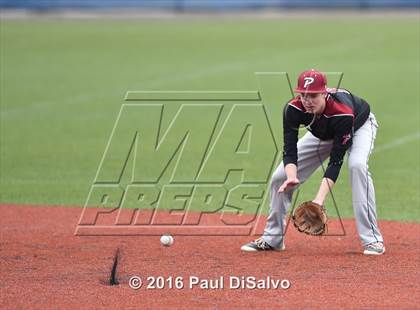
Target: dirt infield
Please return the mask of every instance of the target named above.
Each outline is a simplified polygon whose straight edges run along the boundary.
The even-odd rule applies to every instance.
[[[303,308],[384,308],[416,309],[420,300],[419,266],[420,242],[420,224],[380,221],[388,252],[381,257],[366,257],[362,255],[353,220],[344,221],[347,235],[343,237],[307,237],[291,229],[287,232],[286,251],[270,253],[241,253],[238,247],[250,237],[196,237],[178,236],[173,247],[161,247],[158,237],[87,237],[73,236],[81,212],[81,208],[31,207],[1,205],[1,238],[0,261],[1,266],[0,297],[2,309],[52,308],[56,309],[85,308],[191,308],[272,308],[280,306]],[[197,286],[180,289],[146,289],[146,276],[182,277],[186,286],[190,275],[205,279],[218,279],[223,276],[226,286],[222,289],[201,289]],[[230,276],[252,276],[259,279],[290,280],[291,287],[287,289],[230,289],[227,284]],[[134,275],[141,276],[145,283],[141,289],[135,291],[128,286],[128,279]],[[119,285],[109,285],[116,249],[120,250],[115,270],[115,280]]]

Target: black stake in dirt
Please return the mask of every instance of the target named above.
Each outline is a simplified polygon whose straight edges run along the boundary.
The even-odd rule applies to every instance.
[[[119,285],[119,284],[118,280],[116,276],[117,274],[117,270],[119,258],[120,252],[119,248],[117,248],[114,258],[113,265],[111,271],[109,283],[111,286],[115,285]]]

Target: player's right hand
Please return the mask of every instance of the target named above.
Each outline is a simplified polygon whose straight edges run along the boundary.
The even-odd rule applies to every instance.
[[[296,178],[289,178],[291,179],[287,179],[280,187],[279,186],[278,193],[283,193],[285,191],[289,190],[300,183],[300,181]]]

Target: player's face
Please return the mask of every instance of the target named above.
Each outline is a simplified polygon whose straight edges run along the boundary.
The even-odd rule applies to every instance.
[[[324,93],[305,93],[307,94],[302,93],[301,95],[300,93],[300,98],[304,107],[307,112],[307,113],[316,114],[320,114],[324,111],[325,107],[325,100],[326,94]]]

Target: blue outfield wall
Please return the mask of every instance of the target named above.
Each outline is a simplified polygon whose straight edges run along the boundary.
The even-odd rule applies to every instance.
[[[419,8],[420,0],[320,0],[0,0],[0,8],[15,8],[43,10],[54,9],[100,9],[123,8],[133,8],[189,10],[233,10],[238,9],[242,10],[251,9],[276,8]]]

